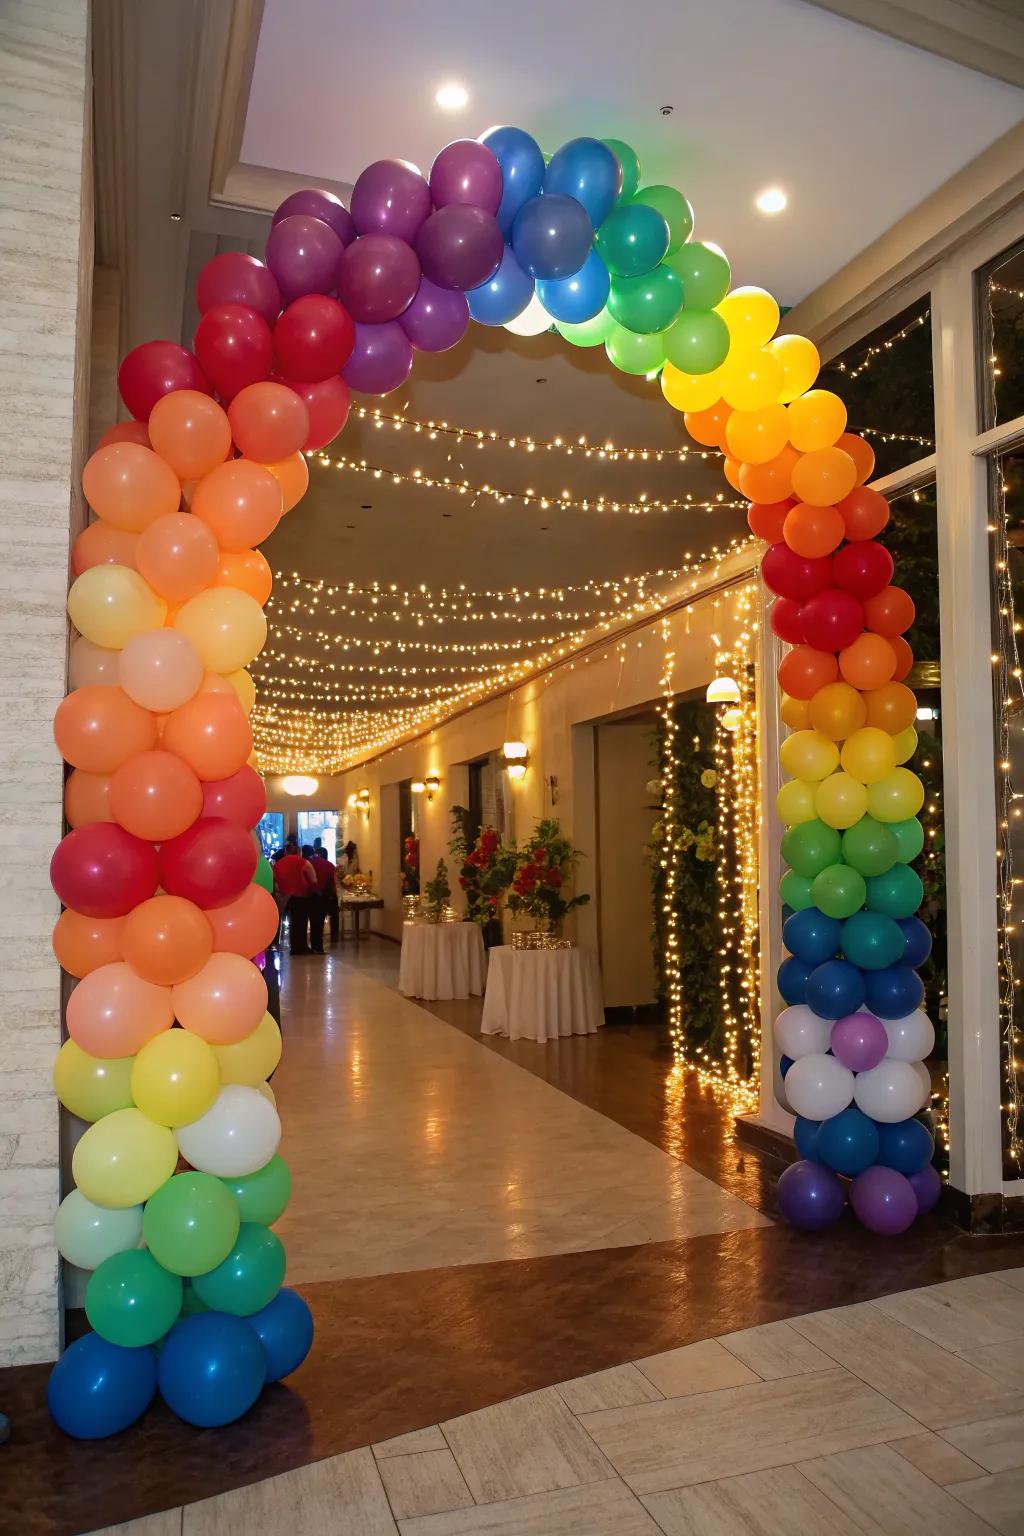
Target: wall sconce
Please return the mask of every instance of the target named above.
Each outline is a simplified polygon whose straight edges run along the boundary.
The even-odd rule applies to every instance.
[[[724,711],[721,717],[721,722],[724,728],[731,732],[735,732],[740,729],[744,718],[743,709],[734,707]]]
[[[356,797],[356,803],[358,810],[365,814],[369,814],[370,804],[370,790],[365,788],[359,791]]]
[[[737,704],[740,700],[740,693],[738,685],[733,678],[725,676],[715,677],[706,690],[706,702],[710,704]]]
[[[281,787],[284,792],[293,797],[308,797],[315,793],[319,786],[319,781],[316,777],[303,775],[292,775],[284,777],[281,781]]]
[[[418,780],[413,780],[410,784],[410,790],[413,795],[421,795],[425,793],[426,787],[424,781]]]
[[[529,753],[526,744],[521,741],[507,741],[503,743],[502,753],[503,765],[510,779],[514,781],[520,780],[525,776],[529,761]]]
[[[424,783],[427,800],[431,801],[439,790],[441,785],[441,778],[435,773],[431,773],[426,776]]]
[[[358,805],[358,799],[357,794],[353,793],[348,796],[347,805],[349,809],[356,809]]]

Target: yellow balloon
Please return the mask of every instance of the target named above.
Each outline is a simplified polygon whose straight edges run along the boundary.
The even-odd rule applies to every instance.
[[[918,776],[904,767],[897,767],[888,776],[868,787],[868,811],[877,820],[883,822],[897,822],[915,817],[923,805],[925,796],[924,785]]]
[[[798,731],[806,729],[810,726],[809,705],[810,701],[797,699],[783,693],[781,701],[780,711],[782,720],[791,730]]]
[[[256,1085],[257,1091],[273,1105],[276,1107],[277,1101],[272,1087],[269,1082],[264,1082]]]
[[[865,726],[849,735],[842,748],[841,759],[843,770],[864,785],[872,785],[884,779],[891,774],[896,765],[896,756],[892,737],[886,732],[876,727]]]
[[[727,294],[717,307],[717,312],[725,321],[734,345],[747,350],[764,347],[774,335],[780,319],[779,305],[770,293],[758,287],[747,286],[736,289]]]
[[[787,409],[776,402],[753,411],[733,411],[726,424],[726,442],[729,453],[735,458],[749,464],[765,463],[778,456],[786,445],[788,433]]]
[[[781,364],[765,349],[730,353],[726,363],[722,365],[721,396],[733,409],[747,412],[756,411],[779,401],[784,378]]]
[[[693,375],[685,373],[677,368],[670,362],[666,362],[661,374],[661,387],[665,399],[675,410],[694,412],[704,410],[717,403],[722,396],[722,367],[702,375]]]
[[[779,818],[788,826],[796,825],[815,818],[815,784],[799,779],[793,779],[783,784],[778,791],[776,799],[776,808]]]
[[[250,714],[255,704],[256,698],[256,689],[253,680],[247,671],[241,669],[229,674],[226,679],[235,691],[246,714]]]
[[[783,741],[779,749],[780,761],[784,772],[791,777],[812,781],[820,781],[835,771],[839,764],[839,750],[834,742],[814,730],[798,730]]]
[[[213,1047],[222,1082],[256,1087],[275,1070],[281,1058],[282,1050],[281,1032],[273,1017],[267,1011],[254,1031],[240,1041],[225,1046]]]
[[[852,826],[862,818],[867,809],[867,788],[845,772],[838,772],[827,777],[818,785],[814,799],[816,815],[825,824],[836,829],[844,830]]]
[[[87,1200],[109,1208],[122,1208],[143,1203],[173,1174],[178,1158],[177,1140],[171,1130],[152,1121],[137,1108],[125,1108],[113,1112],[91,1126],[76,1145],[72,1161],[72,1172],[75,1183]]]
[[[90,1055],[70,1038],[62,1046],[55,1060],[53,1071],[53,1087],[62,1105],[71,1113],[86,1121],[94,1122],[117,1110],[130,1107],[133,1102],[130,1081],[134,1058],[98,1058]]]
[[[221,1083],[217,1060],[212,1047],[203,1039],[189,1031],[175,1028],[163,1032],[148,1042],[137,1054],[131,1078],[132,1095],[139,1110],[151,1120],[163,1126],[181,1126],[196,1120],[210,1108],[220,1091]]]
[[[918,744],[918,734],[914,726],[909,726],[892,737],[896,758],[896,764],[903,764],[910,760],[916,753]]]
[[[96,645],[109,649],[121,649],[135,636],[164,624],[167,606],[153,591],[137,571],[121,565],[101,564],[87,569],[75,579],[68,596],[67,609],[72,622],[81,634]]]
[[[253,597],[239,589],[228,587],[214,587],[205,590],[181,606],[175,616],[174,627],[190,639],[207,669],[222,674],[230,674],[245,668],[261,651],[266,641],[267,625],[263,610]]]
[[[782,403],[789,403],[805,393],[814,383],[820,370],[820,357],[816,347],[809,339],[796,335],[785,335],[774,339],[768,345],[768,349],[783,368],[784,380],[779,398]]]
[[[845,430],[847,422],[847,410],[841,399],[830,390],[816,389],[807,392],[793,401],[788,408],[788,430],[790,443],[801,452],[814,451],[834,445]]]

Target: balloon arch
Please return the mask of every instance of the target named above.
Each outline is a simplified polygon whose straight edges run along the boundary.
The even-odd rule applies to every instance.
[[[786,958],[778,976],[786,1007],[774,1025],[802,1157],[778,1183],[782,1214],[808,1229],[834,1222],[846,1204],[873,1231],[900,1232],[938,1197],[930,1134],[921,1120],[932,1037],[918,974],[931,942],[919,919],[922,783],[906,765],[916,745],[907,630],[915,611],[878,536],[890,516],[884,497],[867,487],[874,453],[847,425],[841,399],[814,386],[820,360],[809,339],[775,335],[780,308],[765,290],[730,287],[730,265],[719,247],[693,240],[690,203],[672,186],[642,186],[638,157],[621,141],[575,138],[546,160],[529,133],[508,126],[445,147],[426,178],[405,161],[377,161],[355,181],[349,210],[329,191],[296,191],[275,213],[263,262],[237,252],[217,255],[198,276],[199,323],[192,352],[170,341],[145,342],[123,359],[118,387],[132,419],[110,428],[83,470],[83,491],[97,519],[74,542],[70,691],[55,715],[56,742],[70,769],[64,799],[69,830],[52,858],[52,884],[64,908],[54,931],[55,954],[76,983],[53,1079],[62,1105],[88,1123],[72,1157],[75,1187],[57,1213],[57,1246],[66,1260],[90,1272],[85,1307],[92,1328],[54,1366],[48,1397],[57,1424],[76,1437],[111,1434],[139,1418],[157,1391],[176,1414],[196,1425],[228,1424],[305,1358],[314,1334],[308,1307],[284,1282],[285,1250],[271,1229],[290,1196],[271,1077],[282,1052],[260,965],[279,924],[269,873],[252,836],[266,797],[251,759],[254,688],[246,669],[264,646],[271,570],[257,548],[306,490],[305,453],[325,446],[346,424],[350,388],[382,396],[405,383],[417,352],[451,348],[474,320],[528,334],[554,326],[572,345],[603,346],[615,368],[654,377],[697,443],[722,450],[727,480],[749,500],[750,530],[769,545],[761,565],[776,634],[791,646],[779,668],[789,735],[781,747]]]

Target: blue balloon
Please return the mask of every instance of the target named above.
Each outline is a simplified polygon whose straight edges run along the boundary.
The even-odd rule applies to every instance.
[[[543,154],[537,142],[524,130],[511,126],[498,126],[482,135],[479,142],[485,145],[497,159],[502,172],[503,191],[497,214],[498,223],[507,240],[513,223],[522,205],[542,191],[545,175],[545,166]]]
[[[793,1058],[784,1054],[780,1056],[779,1068],[781,1077],[785,1079],[786,1075],[793,1063]]]
[[[503,325],[517,317],[527,306],[534,293],[534,282],[520,267],[510,246],[506,245],[499,268],[488,282],[477,288],[465,291],[471,318],[488,325]]]
[[[823,913],[816,907],[809,907],[794,914],[786,920],[783,929],[783,943],[789,951],[810,966],[817,966],[836,956],[840,948],[841,923]]]
[[[47,1401],[50,1414],[60,1429],[76,1439],[100,1439],[122,1431],[138,1420],[152,1401],[157,1391],[157,1359],[151,1347],[128,1348],[117,1345],[92,1332],[75,1341],[58,1360],[51,1373],[47,1389]]]
[[[532,278],[549,280],[570,277],[581,269],[591,248],[593,229],[585,208],[573,198],[559,195],[530,198],[523,206],[515,219],[511,240],[517,262]]]
[[[209,1311],[180,1318],[166,1337],[159,1357],[158,1380],[160,1394],[171,1410],[187,1423],[202,1427],[214,1427],[231,1423],[243,1415],[257,1400],[266,1377],[266,1360],[259,1340],[246,1319],[221,1312]]]
[[[879,1144],[878,1161],[887,1166],[907,1176],[917,1173],[931,1162],[934,1152],[934,1139],[927,1127],[915,1117],[898,1122],[879,1125]]]
[[[877,971],[869,971],[864,974],[865,992],[864,1000],[868,1009],[882,1019],[899,1019],[921,1007],[924,999],[924,986],[918,974],[906,964],[896,964]]]
[[[818,1016],[825,1019],[838,1019],[856,1011],[862,1006],[865,998],[865,975],[849,961],[832,959],[818,966],[811,973],[807,982],[805,1002]]]
[[[538,280],[536,287],[537,295],[542,305],[553,318],[564,323],[579,324],[598,315],[605,306],[610,290],[610,276],[596,251],[592,247],[580,271],[566,278],[553,280]]]
[[[314,1326],[311,1312],[303,1298],[293,1289],[283,1286],[270,1303],[259,1311],[246,1317],[245,1322],[255,1331],[263,1350],[266,1362],[266,1381],[275,1382],[292,1373],[303,1362],[311,1347],[314,1334]]]
[[[779,992],[786,1003],[792,1005],[805,1002],[807,982],[811,969],[795,957],[791,957],[782,962],[777,973],[777,983]]]
[[[842,923],[841,949],[850,962],[864,970],[878,970],[896,963],[903,958],[906,945],[904,937],[896,921],[883,913],[865,910],[860,910]]]
[[[794,1140],[801,1157],[811,1161],[820,1161],[818,1154],[818,1136],[822,1122],[797,1116],[795,1120],[794,1131]]]
[[[544,182],[544,195],[557,194],[573,197],[585,208],[595,229],[604,221],[619,195],[622,185],[622,170],[618,159],[609,147],[595,138],[581,137],[568,142],[555,152],[547,166]]]
[[[854,1177],[878,1160],[879,1144],[879,1129],[875,1121],[853,1104],[822,1122],[817,1139],[818,1158],[840,1175]]]
[[[779,1178],[777,1189],[778,1204],[783,1217],[797,1227],[809,1231],[820,1230],[833,1224],[841,1216],[845,1203],[845,1192],[836,1174],[818,1162],[803,1159],[787,1167]]]
[[[896,920],[905,940],[906,947],[901,959],[904,964],[916,969],[923,965],[929,957],[932,949],[932,936],[924,922],[917,915]]]

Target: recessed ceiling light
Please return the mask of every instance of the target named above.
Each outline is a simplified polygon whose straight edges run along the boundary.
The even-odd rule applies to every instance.
[[[758,194],[755,200],[756,207],[764,214],[773,215],[781,212],[787,207],[788,199],[784,191],[777,187],[768,187]]]
[[[465,87],[457,82],[448,82],[441,86],[436,93],[435,99],[437,103],[443,110],[450,111],[460,110],[468,104],[469,94]]]

